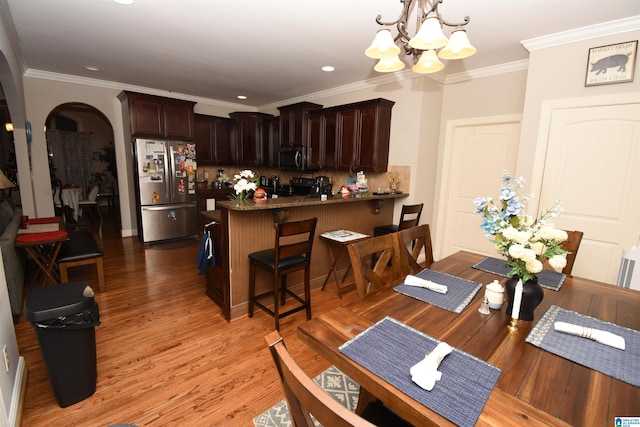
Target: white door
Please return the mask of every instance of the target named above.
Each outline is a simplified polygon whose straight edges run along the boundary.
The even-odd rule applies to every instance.
[[[514,173],[520,132],[520,115],[475,119],[471,121],[453,121],[447,124],[447,132],[443,160],[443,172],[440,190],[441,197],[439,203],[438,220],[440,225],[434,243],[434,255],[437,260],[461,250],[465,250],[496,256],[493,246],[480,228],[481,218],[475,211],[474,198],[482,196],[489,196],[497,198],[503,170]]]
[[[557,198],[564,209],[563,214],[555,220],[555,225],[568,230],[578,230],[585,233],[571,274],[615,285],[620,264],[622,250],[636,244],[640,235],[640,103],[582,108],[557,109],[552,112],[546,158],[541,189],[539,211],[551,206]]]

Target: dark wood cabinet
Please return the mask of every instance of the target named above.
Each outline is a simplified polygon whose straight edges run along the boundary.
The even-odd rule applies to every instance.
[[[305,140],[307,133],[307,114],[311,111],[322,109],[322,105],[306,102],[302,102],[278,108],[280,115],[280,146],[284,147],[295,146],[301,146],[305,144]]]
[[[307,153],[307,165],[310,170],[320,169],[333,169],[337,167],[336,158],[336,112],[331,109],[323,109],[309,112],[307,116],[307,135],[306,139]]]
[[[193,109],[195,102],[179,100],[125,91],[120,94],[119,98],[126,108],[130,122],[131,136],[140,137],[147,137],[194,140],[194,114]]]
[[[234,165],[236,161],[237,144],[236,139],[236,121],[232,119],[206,115],[194,114],[194,132],[198,159],[198,163],[205,165]]]
[[[263,159],[263,151],[262,151],[264,135],[263,133],[264,129],[263,122],[273,116],[265,113],[249,112],[236,112],[230,113],[230,117],[236,121],[238,149],[238,164],[241,166],[250,167],[261,166]]]
[[[335,107],[336,117],[336,142],[338,158],[338,168],[345,170],[361,170],[375,172],[387,172],[390,136],[391,110],[395,102],[383,99],[374,99],[372,100]]]
[[[215,199],[216,202],[229,200],[229,196],[235,195],[233,188],[223,189],[214,189],[210,187],[204,188],[199,184],[197,188],[197,200],[198,218],[199,230],[203,230],[207,220],[202,213],[207,210],[207,199]]]
[[[280,145],[280,117],[272,117],[263,121],[262,136],[263,140],[262,149],[262,166],[278,167],[278,152]]]

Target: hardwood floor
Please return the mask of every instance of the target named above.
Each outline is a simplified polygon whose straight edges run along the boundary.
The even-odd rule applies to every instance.
[[[274,329],[274,320],[259,309],[252,320],[245,316],[228,323],[220,316],[218,307],[205,295],[204,276],[199,276],[196,262],[197,244],[178,249],[158,250],[138,243],[136,238],[120,238],[115,223],[105,218],[102,243],[107,291],[96,295],[102,323],[96,329],[97,364],[98,374],[96,393],[87,399],[66,408],[60,408],[56,401],[45,370],[33,326],[22,317],[16,327],[20,354],[25,358],[28,376],[22,426],[108,426],[120,423],[130,423],[139,426],[252,426],[252,418],[283,398],[281,385],[263,337]],[[330,364],[297,339],[295,327],[306,319],[303,311],[281,320],[281,332],[290,351],[309,375],[316,376]],[[319,288],[312,290],[312,307],[314,315],[357,298],[355,288],[350,285],[339,300],[334,284],[329,284],[323,293]],[[96,274],[91,267],[70,269],[70,280],[87,282],[97,290]]]

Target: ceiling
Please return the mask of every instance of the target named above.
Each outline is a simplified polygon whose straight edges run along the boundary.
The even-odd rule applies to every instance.
[[[370,44],[378,28],[375,18],[379,13],[385,21],[395,20],[402,9],[399,0],[244,0],[137,0],[131,5],[122,5],[110,0],[0,0],[7,8],[16,31],[25,74],[55,77],[60,74],[118,83],[122,85],[174,92],[179,97],[207,98],[254,107],[259,107],[383,76],[374,71],[375,60],[365,57],[363,52]],[[466,27],[471,42],[477,49],[476,56],[447,63],[439,78],[442,82],[446,76],[528,59],[528,53],[520,41],[601,23],[640,15],[640,0],[444,0],[439,9],[445,20],[459,22],[467,15],[472,19]],[[330,73],[321,71],[323,65],[333,65],[336,70]],[[236,95],[246,95],[249,99],[239,102]],[[99,71],[88,71],[85,66],[98,67]]]

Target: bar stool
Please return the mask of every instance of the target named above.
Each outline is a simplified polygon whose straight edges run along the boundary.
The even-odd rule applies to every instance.
[[[310,275],[310,263],[317,218],[312,219],[276,224],[275,248],[252,253],[248,255],[250,264],[249,313],[249,318],[253,317],[254,304],[275,318],[275,327],[278,331],[280,318],[304,309],[306,310],[307,320],[311,320]],[[255,285],[256,267],[264,270],[273,275],[273,290],[255,296]],[[304,300],[287,288],[287,274],[304,269]],[[279,305],[284,305],[287,293],[301,304],[281,314]],[[274,309],[270,309],[258,299],[273,295]]]
[[[395,232],[404,229],[417,226],[419,222],[423,205],[421,202],[421,204],[411,205],[402,205],[400,220],[398,225],[392,224],[380,226],[374,228],[374,237]]]

